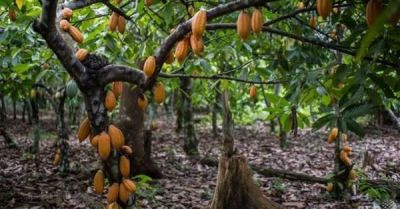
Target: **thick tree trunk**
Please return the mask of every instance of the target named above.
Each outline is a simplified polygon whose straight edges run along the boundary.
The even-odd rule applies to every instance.
[[[61,153],[61,159],[60,164],[59,171],[63,174],[67,173],[69,169],[69,156],[68,133],[68,129],[66,124],[64,114],[65,116],[64,106],[66,97],[64,94],[60,99],[58,105],[56,113],[57,115],[57,126],[58,138],[57,147],[60,149]]]
[[[134,169],[131,169],[133,175],[141,174],[145,174],[154,178],[160,178],[162,175],[159,169],[150,157],[146,158],[152,153],[146,153],[145,150],[144,123],[144,111],[140,108],[138,106],[137,102],[140,91],[138,88],[133,88],[130,84],[125,84],[123,90],[121,98],[120,107],[118,127],[120,128],[123,133],[125,137],[125,143],[133,148],[133,155],[131,158],[131,167]]]
[[[30,99],[30,104],[32,115],[31,121],[33,125],[32,130],[32,139],[33,141],[31,145],[28,150],[30,154],[36,154],[39,150],[39,142],[41,138],[41,131],[39,121],[39,113],[38,106],[36,100],[37,99]]]
[[[199,155],[198,146],[198,142],[195,131],[193,121],[193,110],[191,97],[192,89],[192,80],[189,78],[182,78],[181,81],[181,86],[182,92],[181,97],[183,113],[183,117],[184,139],[184,144],[183,148],[185,152],[188,156],[195,156]]]

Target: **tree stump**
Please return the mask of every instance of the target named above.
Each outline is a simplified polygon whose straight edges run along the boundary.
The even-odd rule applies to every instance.
[[[241,155],[234,155],[231,157],[221,157],[219,161],[217,181],[217,185],[211,205],[210,209],[270,209],[283,208],[282,206],[266,198],[254,183],[249,171],[247,161],[245,157]]]

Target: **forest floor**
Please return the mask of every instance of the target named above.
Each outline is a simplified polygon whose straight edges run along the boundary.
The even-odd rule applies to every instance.
[[[74,134],[70,134],[71,171],[68,175],[62,176],[57,172],[57,168],[52,165],[56,135],[55,122],[50,119],[44,119],[42,124],[44,128],[39,152],[36,156],[28,155],[25,151],[31,143],[30,127],[19,120],[7,122],[9,132],[17,141],[18,149],[8,149],[0,137],[0,208],[101,208],[105,202],[105,198],[93,193],[91,183],[93,172],[98,165],[97,156],[87,140],[80,145]],[[217,168],[199,163],[199,159],[195,159],[186,157],[181,146],[183,139],[182,134],[177,134],[174,127],[164,121],[157,121],[158,129],[153,132],[153,147],[152,155],[164,174],[164,178],[154,180],[147,185],[143,184],[139,191],[138,208],[154,209],[159,208],[171,209],[186,208],[199,209],[203,208],[211,203],[216,182]],[[278,139],[274,134],[268,133],[267,125],[258,122],[250,126],[236,126],[234,133],[236,146],[239,152],[247,157],[250,164],[302,173],[314,176],[323,177],[329,174],[333,169],[334,145],[326,142],[326,131],[312,132],[308,130],[301,130],[298,138],[288,138],[289,146],[285,149],[280,148]],[[351,134],[349,144],[354,148],[352,158],[357,168],[369,178],[376,179],[385,177],[400,182],[400,142],[397,131],[393,130],[389,127],[383,128],[370,128],[367,136],[361,139]],[[357,205],[371,205],[372,201],[364,195],[357,194],[340,201],[332,199],[321,184],[309,184],[296,181],[289,181],[276,178],[268,178],[254,173],[254,180],[267,197],[289,208],[357,208]],[[210,127],[196,124],[198,141],[201,155],[218,159],[220,152],[222,136],[213,137]],[[364,154],[367,150],[371,154],[367,163],[364,159]],[[364,162],[365,167],[361,168]]]

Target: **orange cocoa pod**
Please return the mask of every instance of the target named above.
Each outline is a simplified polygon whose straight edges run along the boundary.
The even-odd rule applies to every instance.
[[[123,144],[124,146],[125,140],[124,136],[121,130],[114,125],[110,124],[108,129],[108,133],[111,139],[111,143],[114,148],[118,150],[120,149]]]
[[[128,201],[129,197],[131,194],[132,193],[128,191],[123,184],[124,183],[120,183],[119,190],[120,188],[119,193],[119,198],[121,202],[126,203]]]
[[[317,24],[317,21],[316,17],[312,16],[309,21],[309,26],[313,28],[316,28]]]
[[[332,10],[333,6],[332,0],[317,0],[316,5],[318,14],[325,19],[325,18],[329,16]]]
[[[119,32],[122,34],[125,32],[126,25],[126,21],[125,17],[121,16],[118,17],[118,22],[117,27]]]
[[[193,53],[199,56],[203,53],[204,49],[204,47],[203,40],[201,36],[197,36],[192,34],[190,37],[190,43]]]
[[[84,49],[79,49],[75,54],[76,58],[80,61],[81,61],[85,60],[88,54],[89,54],[88,50]]]
[[[243,11],[239,14],[237,21],[237,32],[242,41],[243,41],[248,38],[249,34],[250,36],[251,28],[251,19],[247,12]]]
[[[62,12],[63,18],[67,19],[68,21],[73,15],[73,11],[69,8],[64,8]]]
[[[78,135],[79,142],[81,142],[87,138],[89,136],[90,132],[90,122],[88,118],[86,117],[81,123],[79,127],[77,137]]]
[[[136,186],[134,182],[132,180],[128,179],[123,179],[123,184],[125,187],[129,192],[134,193],[136,192]]]
[[[255,86],[253,85],[251,85],[250,88],[250,93],[249,91],[250,97],[250,98],[255,99],[257,95],[257,91]]]
[[[130,155],[133,153],[132,148],[126,145],[124,145],[121,147],[121,151],[125,154],[129,156]]]
[[[170,51],[167,56],[166,61],[165,59],[165,63],[169,64],[173,63],[174,59],[175,61],[174,53],[171,51]]]
[[[144,64],[143,70],[145,75],[148,77],[151,77],[153,74],[155,70],[156,66],[156,58],[153,56],[149,56],[146,60]]]
[[[102,170],[98,170],[95,175],[94,177],[93,184],[95,193],[99,194],[103,194],[102,193],[104,189],[104,174]]]
[[[119,165],[120,171],[122,176],[124,177],[128,177],[130,173],[130,161],[127,157],[123,156],[120,157]]]
[[[113,12],[110,18],[109,26],[109,30],[113,32],[116,31],[117,26],[119,17],[119,14],[115,12]]]
[[[178,43],[175,50],[175,58],[179,61],[177,62],[182,63],[185,59],[189,51],[189,38],[185,37],[180,41]]]
[[[107,91],[106,97],[105,100],[105,106],[108,111],[112,111],[116,106],[117,105],[116,100],[116,98],[113,92],[111,91]]]
[[[75,41],[79,43],[83,43],[84,39],[84,38],[81,32],[75,27],[71,25],[69,29],[69,32],[71,36]]]
[[[344,146],[342,150],[343,150],[349,154],[352,150],[353,149],[349,146]]]
[[[251,27],[254,33],[259,33],[263,30],[262,29],[264,23],[264,19],[262,14],[260,10],[259,9],[255,9],[253,12],[251,20]]]
[[[95,140],[95,138],[98,138],[98,152],[101,160],[107,160],[111,152],[111,140],[109,135],[103,131],[101,134],[95,136],[93,140]]]
[[[113,82],[112,87],[112,91],[114,94],[117,99],[122,93],[123,87],[123,82],[119,81],[115,81],[117,82]]]
[[[193,18],[192,24],[191,26],[192,30],[192,34],[193,34],[198,37],[201,37],[204,33],[206,29],[207,17],[207,13],[205,9],[200,9],[195,15]]]
[[[138,97],[138,106],[143,110],[145,110],[148,104],[148,102],[147,98],[144,94]]]
[[[112,203],[116,201],[117,201],[117,200],[119,196],[118,193],[119,195],[119,183],[114,183],[109,187],[107,195],[107,199],[108,203]]]
[[[64,31],[69,31],[71,24],[66,20],[61,20],[60,23],[60,28]]]
[[[383,6],[381,1],[379,0],[369,0],[366,7],[366,15],[367,25],[369,26],[373,25],[373,24],[376,20],[382,11],[383,10]]]
[[[155,102],[159,104],[161,104],[165,99],[165,90],[164,85],[160,82],[158,82],[155,86],[153,91],[154,97]]]

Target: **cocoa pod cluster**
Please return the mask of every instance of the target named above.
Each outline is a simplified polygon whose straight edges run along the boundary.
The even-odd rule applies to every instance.
[[[70,20],[73,15],[73,11],[72,10],[68,8],[64,8],[62,11],[62,14],[63,18],[59,23],[60,29],[62,29],[64,31],[69,33],[73,40],[74,40],[78,43],[83,43],[84,39],[84,37],[80,30],[74,26],[70,24]]]
[[[261,33],[264,22],[264,18],[262,13],[260,9],[256,8],[255,8],[251,16],[245,11],[241,11],[238,17],[236,24],[237,28],[237,32],[242,41],[246,40],[250,35],[252,31],[257,34],[257,33]]]

